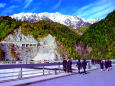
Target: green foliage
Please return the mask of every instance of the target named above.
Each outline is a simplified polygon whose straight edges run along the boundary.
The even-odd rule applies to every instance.
[[[2,49],[0,47],[0,60],[3,60],[4,58],[4,53]]]
[[[89,27],[87,26],[82,26],[84,27],[79,27],[77,28],[78,34],[81,33],[83,34]]]
[[[101,58],[99,57],[106,58],[108,57],[113,59],[113,58],[115,59],[114,55],[114,51],[113,50],[115,49],[111,48],[114,46],[115,38],[115,11],[114,11],[108,15],[105,19],[100,21],[96,23],[91,25],[85,32],[81,37],[82,38],[80,38],[82,42],[86,45],[89,45],[93,47],[92,55],[96,58]],[[111,49],[111,53],[110,51]]]
[[[48,35],[49,34],[50,34],[55,37],[57,41],[59,41],[66,49],[67,47],[67,49],[73,58],[75,59],[77,55],[77,53],[74,48],[74,44],[76,44],[76,42],[79,38],[79,35],[74,31],[70,28],[66,26],[61,24],[48,21],[44,20],[38,21],[40,22],[32,23],[26,22],[22,22],[14,20],[9,17],[7,18],[1,17],[0,24],[0,40],[4,39],[5,37],[17,28],[21,28],[22,33],[25,35],[31,34],[38,40]]]
[[[74,45],[79,38],[79,35],[75,34],[77,33],[75,32],[70,28],[64,25],[48,21],[43,20],[36,23],[33,23],[34,28],[33,28],[32,32],[31,32],[36,39],[38,39],[42,38],[47,35],[49,34],[53,35],[56,39],[58,41],[62,44],[63,44],[64,48],[65,46],[69,52],[74,59],[76,58],[77,54],[77,53],[74,49]]]
[[[26,35],[31,34],[38,40],[50,34],[55,37],[57,41],[65,47],[70,55],[75,59],[78,58],[78,53],[75,51],[74,46],[76,44],[81,42],[84,43],[85,46],[90,45],[88,46],[92,46],[93,49],[90,56],[93,55],[93,57],[98,58],[106,58],[108,57],[114,59],[115,57],[115,11],[114,11],[108,15],[105,19],[93,24],[89,27],[84,27],[79,30],[83,33],[85,33],[82,36],[78,35],[76,31],[71,28],[61,24],[54,22],[43,20],[40,21],[35,23],[31,23],[25,22],[17,21],[6,16],[7,17],[0,17],[0,40],[2,40],[9,34],[13,31],[18,28],[21,28],[22,33]]]
[[[2,40],[9,34],[13,31],[15,31],[13,30],[17,28],[21,25],[20,21],[16,21],[16,20],[9,18],[11,17],[4,16],[6,17],[0,17],[0,40]]]

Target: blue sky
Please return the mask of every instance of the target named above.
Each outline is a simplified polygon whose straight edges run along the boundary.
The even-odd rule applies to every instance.
[[[58,12],[62,14],[75,16],[79,16],[84,18],[87,19],[91,19],[104,18],[106,15],[114,10],[115,10],[115,0],[0,0],[0,16],[9,16],[14,14],[23,12],[26,13],[39,13],[46,12],[53,13]]]

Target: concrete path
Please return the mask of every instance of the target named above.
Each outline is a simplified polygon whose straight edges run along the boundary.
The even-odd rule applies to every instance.
[[[28,78],[16,80],[12,81],[14,80],[8,81],[3,82],[5,81],[1,82],[0,81],[0,86],[24,86],[28,84],[31,84],[45,81],[49,81],[53,79],[56,80],[58,78],[66,77],[67,76],[76,75],[77,73],[77,69],[72,72],[74,73],[69,73],[59,72],[61,73],[57,72],[59,73],[55,75],[53,74],[54,75],[50,74],[52,75],[47,75],[38,77]],[[90,69],[87,70],[90,71],[97,69],[97,67],[93,67]]]
[[[100,69],[93,71],[88,72],[88,74],[83,75],[85,74],[77,74],[73,75],[60,78],[55,79],[42,82],[30,84],[23,85],[26,86],[115,86],[115,64],[112,69],[113,70],[107,71],[102,71],[101,73]]]

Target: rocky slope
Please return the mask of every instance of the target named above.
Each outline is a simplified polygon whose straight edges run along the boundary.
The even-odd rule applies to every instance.
[[[57,52],[57,50],[58,46],[57,46],[55,38],[49,34],[49,35],[42,39],[38,41],[35,39],[34,38],[32,35],[28,35],[26,36],[23,34],[22,34],[20,29],[15,30],[12,34],[11,34],[7,36],[4,40],[0,42],[1,44],[0,46],[5,53],[5,60],[43,60],[41,61],[46,60],[59,60],[63,58],[59,57],[62,55]]]

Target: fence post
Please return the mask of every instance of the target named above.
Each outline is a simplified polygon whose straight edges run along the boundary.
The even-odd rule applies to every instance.
[[[88,69],[90,69],[91,68],[90,61],[88,63]]]
[[[21,80],[22,76],[22,66],[21,69],[20,69],[18,78],[20,78]]]
[[[43,76],[45,74],[44,71],[44,64],[43,67]]]
[[[57,73],[57,71],[55,67],[55,76]]]
[[[59,63],[59,73],[60,71],[60,61]]]

